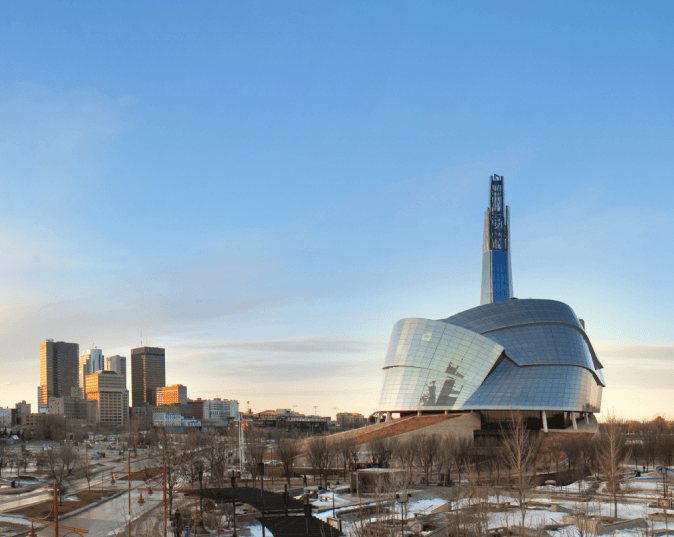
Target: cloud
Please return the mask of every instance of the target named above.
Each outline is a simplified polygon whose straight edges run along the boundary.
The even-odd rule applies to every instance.
[[[662,361],[674,364],[674,345],[657,345],[635,344],[619,344],[594,342],[593,345],[596,352],[603,359],[608,359],[616,362],[624,360],[628,360],[634,364],[633,360],[638,360],[642,364],[646,361]]]
[[[376,341],[363,339],[343,339],[326,336],[305,336],[295,338],[268,340],[232,342],[198,345],[179,345],[177,349],[192,349],[231,350],[264,353],[284,353],[295,354],[318,353],[347,353],[352,354],[379,351],[385,352],[386,348]]]

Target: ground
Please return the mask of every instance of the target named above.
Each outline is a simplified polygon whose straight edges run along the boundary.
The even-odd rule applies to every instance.
[[[108,497],[114,494],[115,490],[93,490],[91,491],[81,491],[73,496],[68,496],[63,499],[62,505],[59,505],[59,515],[65,515],[75,510],[95,502],[103,498]],[[7,512],[8,515],[22,516],[34,518],[44,518],[52,512],[53,505],[53,501],[46,501],[17,509]]]

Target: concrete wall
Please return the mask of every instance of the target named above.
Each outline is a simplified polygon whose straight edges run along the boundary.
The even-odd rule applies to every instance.
[[[456,415],[451,419],[435,424],[399,435],[398,438],[405,439],[419,435],[424,435],[437,434],[444,437],[465,438],[472,442],[474,431],[481,429],[481,423],[479,415],[476,411],[471,413]]]

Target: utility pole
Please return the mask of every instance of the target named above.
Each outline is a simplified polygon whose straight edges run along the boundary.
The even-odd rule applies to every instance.
[[[167,537],[167,481],[166,462],[164,459],[163,466],[163,492],[164,514],[164,537]]]
[[[59,534],[59,530],[58,507],[58,492],[57,485],[55,482],[53,486],[54,496],[54,507],[55,535],[58,536]]]
[[[131,537],[131,467],[130,454],[130,450],[128,450],[128,537]]]

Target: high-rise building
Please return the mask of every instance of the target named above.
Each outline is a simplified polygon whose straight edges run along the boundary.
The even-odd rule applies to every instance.
[[[165,387],[165,349],[161,348],[147,347],[142,347],[131,350],[131,375],[132,401],[134,406],[142,405],[148,402],[156,407],[156,388]]]
[[[490,178],[489,208],[485,211],[482,268],[481,305],[507,300],[513,297],[512,277],[510,251],[510,232],[509,207],[504,205],[504,180],[502,176],[494,175]]]
[[[119,355],[111,356],[105,358],[106,364],[104,370],[113,371],[123,376],[125,384],[125,388],[127,385],[128,387],[127,380],[126,358]]]
[[[40,386],[38,390],[38,407],[41,412],[49,408],[49,398],[54,397],[59,397],[63,395],[70,395],[72,388],[78,386],[79,345],[77,343],[55,342],[49,339],[40,344]]]
[[[105,357],[104,357],[101,349],[94,348],[85,350],[81,355],[79,359],[79,386],[86,397],[86,392],[85,377],[98,371],[105,370]],[[66,396],[71,394],[62,394]]]
[[[172,385],[172,386],[156,388],[156,402],[157,406],[161,405],[182,404],[187,404],[187,387],[181,384]]]
[[[87,399],[97,402],[97,420],[101,426],[121,426],[127,424],[129,417],[129,393],[124,384],[124,380],[122,376],[114,372],[110,371],[101,370],[85,377]]]

